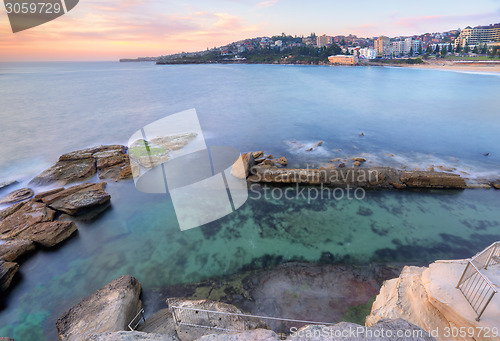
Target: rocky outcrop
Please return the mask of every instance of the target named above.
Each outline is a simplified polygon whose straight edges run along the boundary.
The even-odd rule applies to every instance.
[[[61,155],[57,163],[34,178],[30,183],[43,186],[54,183],[65,185],[72,182],[81,181],[94,176],[99,169],[99,179],[107,179],[117,181],[131,178],[132,175],[130,166],[130,162],[127,153],[127,147],[119,145],[109,145],[88,148]]]
[[[57,319],[56,325],[60,341],[76,341],[85,340],[90,336],[108,332],[122,331],[127,330],[128,323],[132,320],[140,309],[141,303],[139,298],[141,290],[141,285],[136,279],[130,276],[121,276],[100,289],[65,312],[62,316]]]
[[[25,203],[21,206],[13,213],[8,216],[0,222],[0,239],[11,239],[20,233],[24,230],[29,228],[34,225],[40,223],[53,221],[56,212],[48,207],[43,203],[42,203],[32,201]]]
[[[22,202],[10,206],[5,209],[0,211],[0,221],[6,218],[10,215],[14,213],[20,209],[24,204],[24,202]]]
[[[451,331],[456,330],[470,330],[475,331],[472,335],[460,336],[450,339],[459,340],[480,340],[499,341],[500,337],[492,335],[487,336],[475,332],[480,329],[489,329],[497,327],[500,319],[500,304],[493,300],[487,308],[480,321],[476,321],[477,316],[461,292],[456,286],[466,266],[466,260],[453,260],[449,261],[437,261],[427,267],[405,267],[399,277],[385,282],[372,307],[371,313],[366,320],[366,326],[372,326],[384,319],[391,319],[402,318],[429,332],[439,340],[449,340],[450,336],[445,334],[447,329]]]
[[[70,237],[77,229],[75,223],[70,221],[54,221],[52,222],[38,223],[22,231],[18,234],[13,237],[23,239],[30,240],[45,247],[52,247],[62,242]]]
[[[203,336],[196,341],[276,341],[280,340],[277,334],[271,330],[263,329],[257,329],[238,333],[220,334],[212,334]]]
[[[459,175],[436,172],[410,171],[403,171],[391,168],[375,167],[367,168],[347,167],[331,168],[299,169],[282,169],[261,163],[251,168],[251,174],[247,180],[251,182],[291,184],[318,185],[325,185],[335,187],[350,187],[399,189],[408,188],[429,188],[452,189],[463,189],[467,187],[464,179]],[[358,166],[361,165],[360,161],[356,161]]]
[[[18,270],[19,266],[17,263],[0,261],[0,291],[4,291],[8,289],[14,276]]]
[[[33,190],[32,190],[28,188],[22,188],[24,189],[17,190],[13,192],[12,192],[7,196],[1,200],[0,199],[0,204],[10,204],[15,203],[20,201],[24,201],[30,199],[34,194]]]
[[[433,341],[435,339],[422,329],[402,319],[397,319],[393,320],[383,320],[368,328],[352,323],[342,322],[332,326],[320,325],[309,325],[294,331],[286,340],[295,341],[356,341],[360,340],[383,341]],[[398,333],[403,333],[399,337]]]
[[[86,341],[178,341],[178,338],[172,338],[168,336],[161,334],[151,333],[147,333],[136,331],[121,331],[117,332],[108,332],[90,336]]]
[[[16,260],[22,256],[29,253],[33,252],[35,249],[35,244],[30,240],[19,239],[17,240],[8,241],[0,246],[0,259],[7,262],[11,262]]]
[[[54,193],[47,195],[42,194],[37,196],[43,203],[56,210],[72,215],[76,215],[88,210],[107,203],[110,201],[110,195],[103,190],[107,183],[87,183],[78,185],[62,190],[58,190]]]
[[[243,314],[244,313],[232,305],[224,303],[207,300],[190,300],[179,298],[170,298],[166,300],[169,307],[175,306],[176,307],[188,308],[188,310],[181,311],[177,310],[175,315],[177,319],[182,320],[184,314],[189,315],[189,323],[210,327],[214,329],[207,328],[193,327],[185,325],[176,324],[177,335],[181,341],[193,341],[205,335],[212,334],[222,334],[224,329],[240,330],[242,331],[260,328],[267,329],[267,326],[261,321],[255,318],[250,318],[238,316],[212,313],[208,314],[198,313],[196,309],[206,310],[227,313]]]
[[[0,337],[0,341],[13,341],[15,340],[8,337]]]
[[[15,180],[10,180],[12,181],[8,181],[0,182],[0,189],[2,189],[17,183],[17,181]]]
[[[252,153],[244,153],[236,160],[231,169],[231,175],[235,176],[236,178],[243,179],[247,178],[250,172],[250,170],[255,164],[255,160]]]

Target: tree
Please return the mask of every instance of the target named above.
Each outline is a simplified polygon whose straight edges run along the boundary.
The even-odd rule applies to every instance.
[[[467,42],[464,48],[464,53],[467,54],[469,53],[470,49],[468,44]]]
[[[413,48],[412,46],[410,49],[409,55],[412,56],[413,56],[414,53]]]
[[[450,54],[453,50],[451,43],[448,45],[448,51]]]
[[[446,56],[447,55],[447,51],[446,47],[443,47],[441,50],[441,54],[442,56]]]
[[[426,51],[427,54],[431,54],[432,52],[432,50],[431,45],[428,45]]]
[[[435,51],[436,55],[439,53],[440,49],[439,45],[437,43],[436,46]]]
[[[486,53],[487,55],[487,47],[486,43],[484,43],[482,48],[481,50],[481,54],[485,55]]]
[[[455,51],[456,53],[460,53],[461,51],[461,45],[459,44],[458,43]]]
[[[423,44],[419,44],[418,53],[420,55],[422,55],[423,52],[422,45]]]
[[[479,46],[475,45],[472,51],[472,53],[477,54],[478,54],[479,50],[478,52],[478,47]]]

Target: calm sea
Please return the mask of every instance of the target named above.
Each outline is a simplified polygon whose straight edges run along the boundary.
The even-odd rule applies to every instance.
[[[116,143],[125,144],[133,133],[148,123],[187,109],[196,108],[207,144],[235,146],[242,151],[263,150],[276,156],[287,156],[291,166],[320,165],[338,157],[365,156],[369,164],[426,169],[431,165],[453,167],[467,177],[500,177],[500,117],[498,113],[498,94],[500,75],[451,72],[402,68],[253,65],[207,65],[159,66],[149,63],[21,63],[0,65],[0,182],[17,179],[21,184],[0,191],[0,196],[25,185],[35,174],[53,164],[61,153],[99,144]],[[145,292],[172,284],[192,282],[211,277],[229,275],[244,268],[265,266],[291,260],[317,261],[323,256],[342,262],[408,262],[425,264],[439,258],[468,257],[500,237],[500,193],[493,190],[398,192],[368,192],[364,200],[287,200],[252,196],[240,210],[213,223],[184,232],[180,231],[169,195],[144,194],[135,190],[132,182],[108,184],[107,191],[112,195],[112,206],[95,220],[77,221],[79,233],[57,249],[39,251],[22,263],[17,283],[2,303],[0,314],[0,335],[22,340],[52,340],[56,338],[55,320],[64,311],[119,275],[130,274],[139,279]],[[305,150],[320,140],[324,141],[321,147],[309,153]]]

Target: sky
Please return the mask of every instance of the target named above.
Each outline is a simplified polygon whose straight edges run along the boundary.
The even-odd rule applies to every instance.
[[[411,1],[399,0],[359,1],[279,0],[206,0],[182,1],[160,0],[153,1],[139,0],[80,0],[79,4],[65,15],[40,26],[13,34],[3,5],[0,11],[0,61],[83,61],[114,60],[144,56],[155,56],[173,53],[197,51],[224,45],[241,39],[285,33],[293,35],[306,36],[313,32],[317,34],[338,35],[354,34],[361,37],[371,37],[386,35],[391,37],[445,31],[469,26],[486,25],[500,22],[500,0],[427,0]]]

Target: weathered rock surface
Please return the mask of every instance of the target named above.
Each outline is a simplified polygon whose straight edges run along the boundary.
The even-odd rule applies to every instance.
[[[14,213],[21,208],[24,204],[24,202],[20,202],[8,207],[0,212],[0,221],[6,218],[10,215]]]
[[[27,228],[15,235],[15,238],[30,240],[45,247],[52,247],[62,242],[70,237],[77,229],[76,224],[70,221],[54,221],[52,222],[38,223]]]
[[[250,170],[255,164],[255,160],[252,154],[253,153],[244,153],[236,160],[232,167],[231,171],[231,175],[235,176],[235,177],[240,179],[244,179],[249,176]]]
[[[14,340],[8,337],[0,337],[0,341],[14,341]]]
[[[0,259],[7,262],[11,262],[26,254],[33,252],[36,248],[34,244],[31,240],[17,239],[19,240],[14,240],[8,241],[0,246]]]
[[[289,163],[288,162],[286,158],[287,157],[283,157],[279,158],[274,160],[272,160],[276,163],[280,165],[285,166]]]
[[[10,193],[9,195],[4,198],[0,200],[0,204],[10,204],[18,202],[27,200],[33,196],[34,194],[33,190],[29,188],[23,188]]]
[[[130,163],[127,154],[127,147],[119,145],[109,145],[107,146],[98,146],[75,151],[61,155],[57,163],[34,178],[30,183],[38,185],[47,185],[53,183],[57,183],[64,185],[73,182],[85,180],[95,175],[99,168],[99,178],[117,181],[130,178],[131,176]]]
[[[0,189],[2,189],[14,184],[18,182],[15,180],[10,180],[12,181],[8,181],[0,182]]]
[[[271,330],[263,329],[257,329],[238,333],[220,334],[212,334],[203,336],[196,341],[276,341],[280,340],[277,334]]]
[[[138,331],[120,331],[116,332],[108,332],[90,336],[86,341],[178,341],[178,338],[173,338],[166,335],[159,334],[155,333],[146,333]]]
[[[141,303],[139,298],[141,290],[141,285],[136,279],[130,276],[121,276],[97,291],[71,308],[55,321],[60,341],[76,341],[85,340],[90,336],[107,332],[114,332],[127,330],[128,323],[132,320],[140,309]]]
[[[217,315],[213,313],[211,318],[206,314],[198,314],[195,309],[207,310],[221,312],[242,314],[242,312],[234,306],[229,304],[207,300],[190,300],[179,298],[170,298],[166,300],[169,307],[173,306],[194,309],[190,311],[178,312],[177,319],[183,319],[182,314],[189,314],[189,319],[190,323],[199,325],[210,326],[217,328],[240,330],[250,330],[260,328],[268,329],[264,323],[257,319],[223,314]],[[177,335],[181,341],[193,341],[205,335],[214,334],[222,334],[222,330],[194,327],[176,324]]]
[[[0,291],[4,291],[7,290],[11,283],[11,282],[19,267],[19,264],[11,262],[8,262],[0,261]]]
[[[44,222],[48,222],[53,220],[56,212],[48,207],[43,203],[42,203],[32,201],[25,203],[21,206],[13,213],[8,216],[0,222],[0,239],[11,239],[26,229],[36,224]]]
[[[92,208],[108,203],[110,200],[110,195],[103,190],[107,183],[87,183],[79,185],[73,186],[64,190],[56,192],[50,195],[44,196],[41,199],[43,203],[56,210],[64,212],[70,215],[76,215]]]
[[[403,171],[391,168],[374,167],[368,168],[362,168],[354,167],[348,168],[342,163],[338,165],[339,169],[333,168],[303,169],[282,169],[266,166],[262,163],[251,168],[252,175],[248,177],[249,181],[253,182],[289,184],[296,183],[308,185],[316,185],[323,184],[328,186],[337,187],[388,188],[394,188],[398,189],[409,188],[430,188],[453,189],[463,189],[467,187],[465,181],[460,175],[436,172],[414,171]]]
[[[320,325],[309,325],[301,328],[287,338],[286,340],[295,341],[356,341],[360,340],[383,341],[433,341],[435,339],[422,329],[402,319],[396,319],[394,320],[383,320],[368,328],[352,323],[342,322],[332,326]],[[397,336],[398,332],[403,332],[403,336]],[[410,337],[404,336],[406,331]]]
[[[72,182],[84,180],[94,176],[97,172],[95,159],[90,158],[83,159],[60,161],[53,166],[44,171],[33,179],[31,180],[30,184],[42,186],[48,185],[54,183],[65,185]]]

